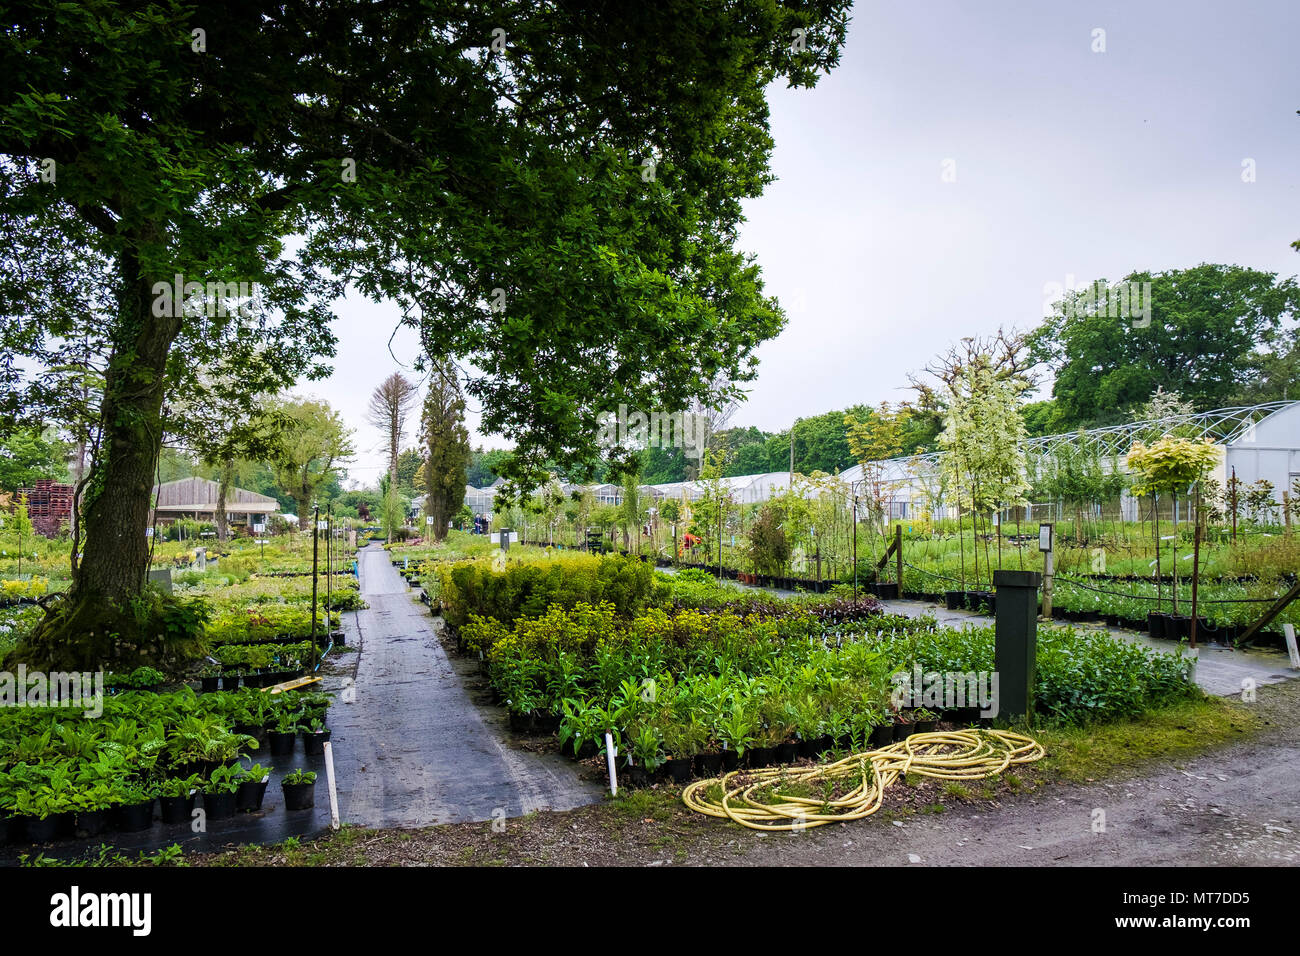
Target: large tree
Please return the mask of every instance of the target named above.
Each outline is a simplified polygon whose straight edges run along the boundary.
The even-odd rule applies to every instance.
[[[463,421],[465,402],[454,365],[446,360],[434,363],[422,414],[421,433],[425,456],[422,479],[425,496],[424,513],[430,519],[434,540],[441,541],[446,537],[449,522],[464,503],[470,454],[468,432]]]
[[[1126,421],[1159,387],[1179,393],[1199,411],[1227,405],[1242,392],[1241,383],[1257,367],[1266,381],[1272,368],[1259,356],[1289,342],[1278,336],[1300,312],[1300,288],[1293,279],[1278,280],[1276,274],[1235,266],[1203,264],[1191,268],[1157,273],[1133,272],[1114,287],[1085,286],[1065,296],[1052,316],[1032,335],[1033,354],[1054,369],[1055,427],[1064,430]],[[1141,289],[1150,282],[1150,295],[1129,296],[1129,315],[1112,315],[1111,301],[1124,302],[1117,289]],[[1136,297],[1144,303],[1141,313],[1132,304]]]
[[[294,499],[300,530],[308,528],[313,505],[321,490],[334,478],[339,465],[350,458],[354,451],[349,430],[338,413],[325,402],[308,399],[292,399],[272,406],[275,417],[282,427],[275,440],[277,452],[273,467],[277,482],[283,491]]]
[[[90,0],[77,4],[25,5],[9,13],[0,36],[0,218],[6,238],[4,280],[5,350],[25,354],[95,323],[108,327],[102,445],[85,498],[86,556],[58,625],[69,642],[144,587],[149,490],[165,429],[164,398],[202,365],[238,369],[250,395],[287,384],[331,349],[328,306],[351,284],[369,297],[394,299],[431,354],[460,356],[474,369],[466,390],[484,409],[483,428],[515,442],[510,467],[522,484],[537,481],[548,458],[575,466],[595,456],[598,412],[614,407],[681,408],[694,397],[714,407],[735,394],[714,384],[752,379],[755,347],[781,330],[783,319],[751,259],[734,248],[743,203],[770,182],[767,86],[780,79],[806,87],[837,62],[847,25],[848,0],[744,0],[723,6],[676,1],[641,5],[314,2],[293,3]],[[3,410],[32,413],[21,368],[5,362]],[[68,288],[95,290],[102,307],[92,311],[57,301]],[[260,286],[262,300],[250,310],[228,308],[240,295],[239,281]],[[266,342],[276,343],[267,367],[246,360]]]

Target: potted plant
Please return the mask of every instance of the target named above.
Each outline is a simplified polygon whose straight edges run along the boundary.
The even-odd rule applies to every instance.
[[[121,785],[120,794],[122,801],[117,808],[117,828],[123,832],[136,832],[149,829],[153,822],[153,808],[156,794],[138,783],[129,782]]]
[[[236,809],[236,795],[239,784],[240,767],[227,765],[215,768],[211,773],[203,789],[203,801],[206,817],[209,821],[224,819],[234,816]]]
[[[253,764],[241,776],[236,793],[236,808],[238,812],[255,812],[260,810],[269,780],[270,768],[263,767],[259,764]]]
[[[722,743],[722,768],[727,771],[736,770],[747,749],[753,744],[754,719],[748,707],[738,704],[720,718],[716,732]]]
[[[298,727],[298,716],[296,712],[286,709],[279,714],[275,722],[275,729],[268,732],[268,740],[271,756],[288,756],[293,753]]]
[[[300,728],[303,741],[305,754],[309,756],[319,756],[324,754],[324,744],[331,739],[331,731],[325,728],[323,722],[318,719],[312,719],[307,725]]]
[[[663,746],[658,733],[654,727],[648,724],[643,724],[631,733],[630,741],[632,762],[629,766],[629,781],[631,785],[644,785],[658,772],[664,762]]]
[[[664,765],[671,779],[677,783],[684,783],[690,778],[695,755],[699,753],[707,736],[707,731],[702,723],[693,715],[687,722],[670,722],[663,734],[664,747],[668,757]]]
[[[935,712],[925,708],[918,708],[912,712],[915,723],[915,733],[930,733],[935,731],[939,715]]]
[[[216,692],[219,688],[221,673],[220,665],[207,665],[200,670],[198,675],[201,683],[201,692]]]
[[[159,786],[158,791],[162,822],[167,824],[191,823],[195,800],[195,793],[202,782],[198,774],[185,777],[172,777],[164,780]]]
[[[286,810],[295,811],[314,808],[314,787],[317,775],[314,771],[296,770],[286,775],[281,782],[282,790],[284,794]]]

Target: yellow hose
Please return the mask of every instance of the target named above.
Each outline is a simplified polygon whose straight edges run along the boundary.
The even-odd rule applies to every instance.
[[[1046,755],[1042,745],[1028,736],[1004,730],[959,730],[916,734],[882,749],[853,754],[832,763],[808,768],[780,767],[732,771],[720,777],[693,782],[685,788],[681,797],[688,807],[706,815],[729,819],[755,830],[800,830],[831,823],[865,818],[880,809],[885,790],[900,776],[913,774],[951,780],[974,780],[995,776],[1011,765],[1032,763]],[[849,791],[831,800],[830,793],[838,780],[860,778]],[[821,798],[784,793],[781,789],[823,789]],[[757,794],[767,788],[770,802],[756,800]],[[706,792],[716,787],[712,798]]]

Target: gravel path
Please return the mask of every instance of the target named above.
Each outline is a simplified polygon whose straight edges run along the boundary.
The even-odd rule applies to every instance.
[[[412,594],[382,548],[371,547],[359,552],[361,589],[371,608],[356,613],[357,637],[360,647],[354,702],[340,701],[331,712],[342,821],[374,827],[404,827],[516,817],[542,809],[564,810],[600,800],[600,789],[580,781],[570,763],[557,755],[540,755],[510,750],[473,703],[436,638],[436,622]]]

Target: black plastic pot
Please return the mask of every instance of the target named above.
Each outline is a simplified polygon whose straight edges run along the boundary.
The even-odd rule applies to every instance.
[[[814,759],[822,753],[832,748],[833,740],[828,734],[810,739],[801,740],[799,746],[799,757]]]
[[[1169,615],[1164,613],[1152,612],[1148,614],[1148,629],[1149,633],[1152,638],[1165,638],[1168,636],[1169,622]]]
[[[71,835],[74,823],[74,815],[71,811],[49,815],[44,818],[29,817],[26,826],[26,837],[28,842],[35,843],[43,843]]]
[[[180,797],[163,796],[159,799],[162,822],[169,825],[191,822],[196,798],[192,795]]]
[[[933,720],[920,720],[915,722],[915,733],[921,734],[926,733],[931,733],[935,731],[937,721]]]
[[[748,750],[747,754],[749,767],[756,769],[766,767],[771,765],[774,759],[775,753],[775,748],[767,747],[753,747]]]
[[[873,728],[870,738],[870,745],[874,748],[880,748],[888,746],[894,741],[894,728],[893,724],[883,724]]]
[[[0,846],[5,846],[15,841],[15,836],[20,832],[21,827],[15,825],[14,817],[0,816]]]
[[[637,765],[629,765],[623,769],[620,779],[630,786],[638,787],[647,785],[649,781],[649,775],[644,767]]]
[[[305,754],[309,756],[320,756],[324,754],[324,744],[331,739],[331,731],[327,729],[319,732],[303,731],[302,736]]]
[[[285,808],[289,811],[297,811],[314,808],[314,783],[282,784],[282,789],[285,800]]]
[[[240,675],[236,674],[227,674],[221,676],[221,683],[222,689],[230,691],[238,689],[240,682]]]
[[[236,809],[236,792],[230,792],[222,791],[210,793],[205,792],[203,796],[203,805],[207,821],[226,819],[234,816]]]
[[[148,801],[131,805],[123,805],[117,808],[116,828],[123,832],[139,832],[150,828],[153,824],[153,813],[154,799],[149,799]]]
[[[534,724],[532,713],[523,714],[512,710],[509,713],[509,722],[510,728],[513,732],[522,733],[530,732],[533,728]]]
[[[671,759],[665,762],[665,767],[670,778],[674,783],[684,783],[690,779],[693,760],[688,757],[686,758]]]
[[[1190,633],[1191,620],[1190,616],[1178,614],[1179,615],[1170,614],[1166,632],[1166,636],[1170,638],[1190,638]]]
[[[777,745],[775,749],[775,759],[777,763],[784,764],[792,763],[798,757],[798,742],[794,741],[788,741]]]
[[[965,591],[944,591],[944,597],[947,610],[958,610],[963,608],[965,600]]]
[[[86,811],[77,814],[76,823],[76,833],[78,837],[91,837],[99,835],[107,830],[110,822],[110,812],[106,809]]]
[[[294,745],[297,735],[293,732],[269,731],[268,740],[270,752],[273,756],[287,756],[293,753]]]
[[[236,795],[236,809],[240,812],[255,812],[260,811],[268,783],[267,779],[259,781],[247,780],[240,782]]]
[[[715,753],[706,753],[695,755],[695,771],[699,776],[710,777],[717,775],[722,769],[723,756],[721,752]]]
[[[739,765],[742,756],[736,751],[728,749],[721,752],[721,756],[722,770],[729,772],[735,770]]]
[[[209,676],[200,678],[202,692],[215,692],[219,689],[220,679],[220,675],[216,676]]]
[[[877,597],[883,599],[898,599],[899,595],[898,584],[895,582],[879,582],[874,585],[874,590]]]
[[[893,737],[894,741],[903,741],[915,731],[915,724],[908,722],[898,722],[893,725],[894,731]]]

